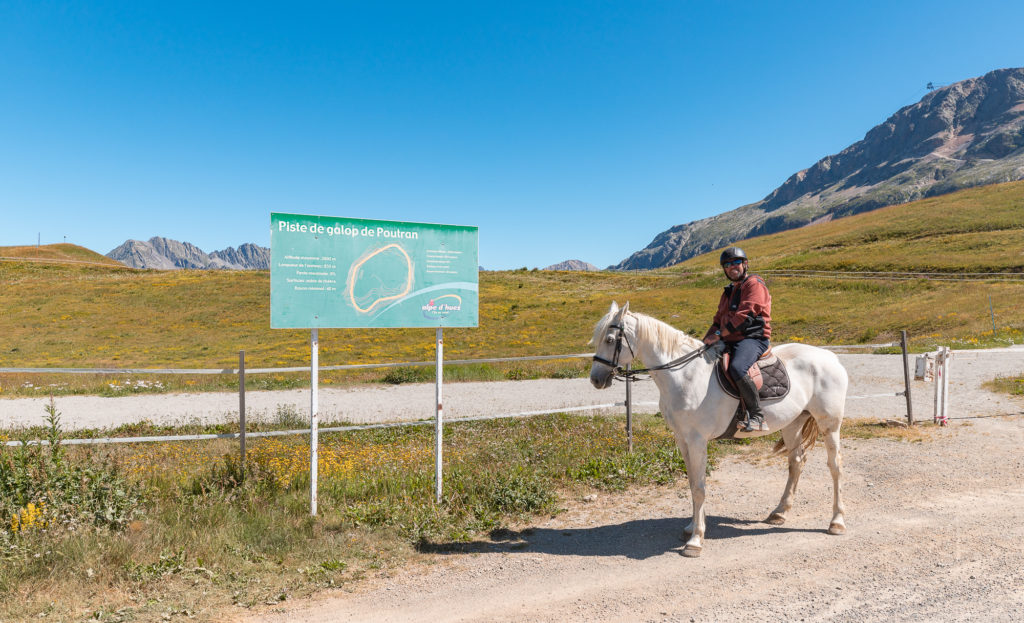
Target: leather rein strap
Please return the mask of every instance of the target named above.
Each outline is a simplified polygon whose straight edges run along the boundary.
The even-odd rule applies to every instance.
[[[648,368],[634,369],[622,369],[618,363],[624,341],[635,359],[635,353],[624,336],[624,328],[620,325],[610,325],[609,327],[618,331],[617,340],[613,360],[610,361],[595,354],[593,360],[613,368],[615,377],[621,380],[630,379],[637,380],[638,375],[657,371],[679,368],[702,356],[711,346],[704,344],[698,348],[680,357],[666,363]]]

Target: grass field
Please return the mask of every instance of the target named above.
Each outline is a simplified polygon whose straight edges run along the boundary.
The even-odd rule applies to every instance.
[[[908,330],[912,350],[923,351],[942,343],[959,348],[1020,342],[1024,321],[1024,289],[1021,281],[971,281],[851,279],[773,276],[772,270],[887,271],[972,273],[989,272],[1024,273],[1024,181],[973,189],[742,242],[756,271],[763,271],[773,294],[773,340],[829,344],[874,343],[898,340],[900,329]],[[269,329],[269,272],[262,271],[159,271],[109,267],[109,259],[72,245],[0,249],[0,257],[26,256],[26,261],[0,261],[0,335],[6,336],[0,352],[1,367],[235,368],[239,350],[246,350],[247,367],[300,366],[309,363],[308,331]],[[723,281],[713,252],[667,269],[640,273],[590,273],[525,270],[480,273],[480,327],[445,331],[445,356],[450,359],[583,353],[593,325],[614,299],[694,334],[702,334],[713,314]],[[432,360],[433,331],[422,329],[334,330],[321,330],[320,365]],[[14,395],[232,389],[233,376],[144,378],[0,375],[0,395]],[[570,362],[479,367],[462,371],[462,378],[509,378],[582,373],[583,366]],[[304,374],[251,376],[256,388],[300,387]],[[323,374],[326,384],[383,379],[385,371]],[[31,254],[82,261],[108,262],[108,266],[35,262]]]

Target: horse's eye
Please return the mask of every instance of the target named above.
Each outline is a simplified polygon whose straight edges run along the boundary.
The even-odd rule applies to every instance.
[[[613,343],[615,340],[615,338],[611,335],[607,335],[606,338],[605,342],[609,344]]]

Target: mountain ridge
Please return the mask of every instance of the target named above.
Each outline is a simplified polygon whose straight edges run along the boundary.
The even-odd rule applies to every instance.
[[[237,248],[229,247],[223,250],[214,251],[208,254],[192,244],[162,237],[155,236],[146,241],[130,239],[105,255],[128,266],[136,268],[169,270],[184,269],[209,270],[213,269],[236,270],[268,270],[270,263],[270,249],[250,243],[244,243]]]
[[[748,238],[790,229],[972,187],[1024,179],[1024,67],[997,70],[934,90],[916,103],[902,108],[866,133],[865,138],[795,174],[761,200],[715,216],[678,225],[656,235],[649,245],[609,269],[658,269]]]

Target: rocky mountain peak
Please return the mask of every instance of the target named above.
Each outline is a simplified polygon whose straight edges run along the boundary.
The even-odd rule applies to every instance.
[[[864,139],[794,174],[762,200],[716,216],[676,226],[657,235],[648,246],[612,268],[619,269],[645,269],[670,265],[743,239],[958,190],[967,187],[1024,179],[1024,68],[1001,69],[931,91],[918,102],[901,109],[866,133]]]
[[[570,259],[544,268],[543,270],[562,271],[596,271],[600,269],[594,265],[577,259]]]
[[[220,269],[243,270],[247,269],[268,270],[270,261],[270,249],[250,243],[243,244],[236,249],[232,247],[208,254],[192,244],[161,237],[153,237],[147,241],[129,240],[105,255],[131,267],[169,270],[174,269]]]

